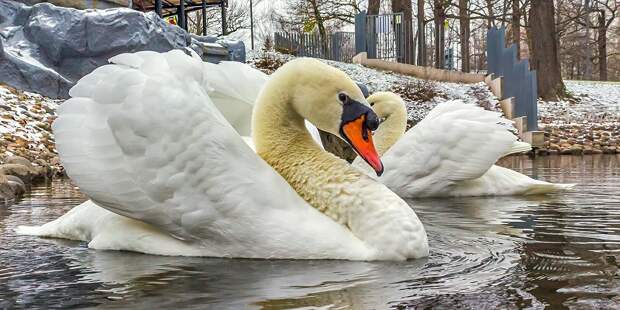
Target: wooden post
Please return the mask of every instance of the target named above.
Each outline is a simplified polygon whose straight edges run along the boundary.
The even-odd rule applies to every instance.
[[[155,0],[155,10],[157,15],[161,18],[162,16],[162,0]]]
[[[202,24],[203,28],[202,30],[203,36],[206,36],[207,34],[207,30],[206,7],[206,0],[202,0],[202,9],[201,7],[202,13]]]
[[[187,30],[186,24],[185,5],[185,0],[180,0],[178,9],[177,10],[178,22],[180,27],[186,30]]]
[[[226,12],[225,2],[223,1],[222,0],[221,7],[221,11],[222,29],[222,35],[227,35],[227,31]]]
[[[254,50],[254,32],[253,13],[253,2],[254,1],[250,0],[250,20],[251,42],[251,49]]]

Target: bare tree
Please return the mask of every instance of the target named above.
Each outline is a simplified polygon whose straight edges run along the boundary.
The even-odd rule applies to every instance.
[[[418,55],[417,64],[420,66],[426,66],[426,47],[425,24],[425,9],[424,0],[417,0],[417,13],[418,23],[417,21],[418,27]]]
[[[555,100],[566,95],[565,87],[561,75],[561,65],[559,61],[558,44],[555,27],[555,14],[553,1],[543,0],[532,0],[529,15],[529,29],[531,40],[530,48],[531,52],[531,64],[533,69],[537,70],[538,90],[538,95],[545,100]]]
[[[516,45],[517,53],[517,58],[520,59],[521,45],[521,27],[520,0],[512,0],[512,20],[511,24],[512,38],[513,43]]]
[[[368,14],[372,15],[376,15],[379,14],[380,4],[380,0],[369,0],[368,3]]]
[[[470,21],[468,9],[469,1],[467,0],[459,0],[459,5],[460,37],[461,55],[462,63],[461,70],[464,72],[470,72],[470,54],[469,50],[470,32]]]
[[[224,32],[221,27],[222,22],[221,9],[217,7],[213,8],[209,8],[206,10],[207,34],[212,35],[221,35],[224,33],[230,34],[242,29],[249,29],[250,25],[249,20],[249,3],[245,3],[245,1],[237,0],[235,1],[229,1],[228,7],[226,11],[226,31]],[[200,35],[202,34],[202,12],[200,10],[189,13],[187,17],[188,25],[188,32]]]

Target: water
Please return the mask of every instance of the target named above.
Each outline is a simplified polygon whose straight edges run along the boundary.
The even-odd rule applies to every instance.
[[[511,158],[504,160],[503,165],[544,180],[581,184],[569,194],[523,198],[509,197],[411,201],[429,233],[431,255],[427,259],[405,262],[281,261],[164,257],[122,252],[89,250],[84,242],[16,236],[13,231],[18,225],[43,223],[56,218],[85,199],[67,181],[57,181],[47,186],[35,187],[19,204],[0,208],[0,308],[66,308],[70,307],[139,308],[287,309],[292,308],[359,309],[414,308],[545,308],[620,308],[620,156],[605,155],[588,157],[544,157],[533,161],[526,158]]]

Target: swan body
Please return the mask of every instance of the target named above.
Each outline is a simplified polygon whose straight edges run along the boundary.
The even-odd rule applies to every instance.
[[[386,173],[377,179],[402,197],[465,196],[511,195],[526,195],[552,193],[569,189],[574,184],[555,184],[537,180],[512,170],[494,165],[497,160],[506,155],[530,150],[532,146],[523,142],[519,142],[506,125],[511,123],[498,113],[485,110],[479,107],[458,101],[444,102],[435,107],[422,121],[405,133],[406,119],[406,111],[404,103],[397,94],[385,92],[379,92],[370,96],[368,100],[379,117],[385,119],[375,133],[374,140],[386,168]],[[368,167],[363,161],[356,159],[353,165],[368,173]]]
[[[281,68],[261,91],[254,113],[253,137],[258,156],[244,142],[239,131],[248,129],[231,125],[209,97],[206,64],[177,51],[167,53],[141,52],[113,57],[110,64],[99,68],[79,81],[70,92],[71,98],[60,107],[53,127],[60,156],[68,174],[91,199],[51,222],[38,227],[20,227],[19,233],[88,241],[91,248],[135,251],[152,254],[258,258],[381,260],[398,260],[428,256],[428,243],[423,226],[411,208],[387,188],[321,149],[305,129],[304,117],[325,131],[337,132],[339,118],[345,111],[336,98],[342,92],[361,102],[366,103],[353,82],[340,71],[314,60],[299,59]]]

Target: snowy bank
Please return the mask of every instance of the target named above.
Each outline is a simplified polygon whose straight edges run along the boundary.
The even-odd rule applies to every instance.
[[[61,101],[47,98],[37,94],[20,91],[5,85],[0,85],[0,201],[14,198],[14,194],[31,182],[41,179],[46,179],[62,171],[55,148],[51,125],[55,117],[55,112]],[[10,189],[14,189],[13,193]]]
[[[545,147],[539,153],[562,154],[581,154],[620,153],[620,83],[591,81],[566,81],[565,84],[569,93],[574,97],[569,100],[564,100],[556,102],[539,101],[539,123],[541,130],[545,130]]]

